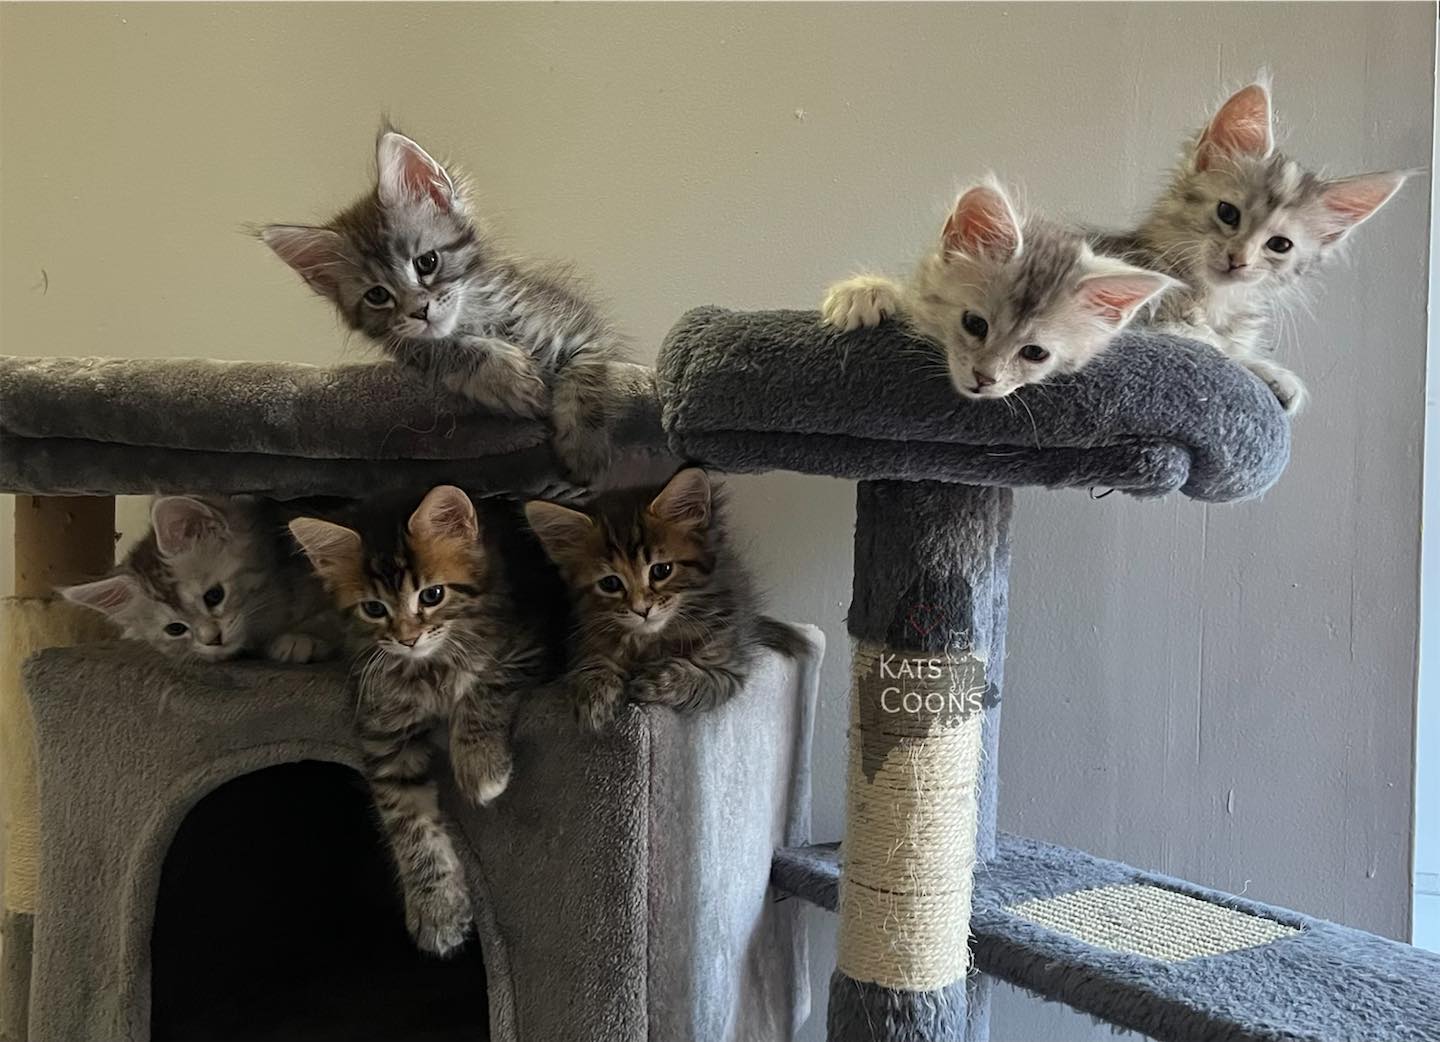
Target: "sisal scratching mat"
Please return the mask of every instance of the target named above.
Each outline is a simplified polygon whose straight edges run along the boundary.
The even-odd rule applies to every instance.
[[[1272,920],[1142,882],[1086,889],[1050,898],[1027,900],[1006,909],[1017,916],[1097,947],[1172,963],[1243,950],[1297,934],[1301,931]]]

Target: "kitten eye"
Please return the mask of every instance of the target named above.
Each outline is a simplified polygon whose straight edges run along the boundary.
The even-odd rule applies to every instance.
[[[1231,227],[1237,226],[1240,220],[1241,212],[1236,206],[1226,201],[1220,201],[1216,208],[1216,215],[1221,222]]]
[[[1291,240],[1282,236],[1273,236],[1265,242],[1266,248],[1276,253],[1282,254],[1287,252],[1292,248],[1293,244]]]
[[[206,590],[203,595],[202,599],[205,606],[209,608],[217,607],[225,599],[225,591],[222,585],[217,584]]]
[[[598,588],[602,591],[611,594],[622,592],[624,589],[624,583],[618,576],[612,574],[601,578],[597,583]]]
[[[673,564],[668,562],[654,563],[650,569],[650,577],[652,581],[662,581],[668,578],[673,572]]]
[[[426,276],[435,272],[439,266],[439,258],[436,251],[432,250],[414,259],[414,267],[419,275]]]
[[[976,338],[983,340],[987,335],[989,326],[986,319],[967,310],[962,317],[962,326],[965,331]]]
[[[1019,352],[1019,356],[1026,361],[1034,363],[1039,363],[1045,361],[1051,353],[1039,345],[1035,344],[1029,344],[1022,347]]]
[[[380,619],[386,617],[388,610],[384,603],[374,600],[361,601],[360,607],[363,613],[368,617],[374,619]]]
[[[418,600],[421,605],[427,607],[433,607],[439,604],[443,600],[445,593],[445,589],[443,585],[434,585],[421,590],[418,595]]]
[[[188,628],[185,624],[178,622],[173,622],[164,626],[164,633],[172,637],[178,637],[183,635],[188,632]]]
[[[366,291],[363,298],[366,304],[378,308],[387,307],[393,302],[393,298],[389,290],[382,286],[377,285]]]

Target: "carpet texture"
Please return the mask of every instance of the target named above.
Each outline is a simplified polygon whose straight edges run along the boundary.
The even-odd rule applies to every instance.
[[[1118,488],[1140,496],[1179,492],[1207,502],[1246,499],[1263,493],[1277,480],[1289,457],[1289,425],[1272,393],[1247,370],[1197,342],[1153,334],[1123,334],[1102,357],[1076,375],[1019,392],[1018,398],[982,402],[960,398],[944,376],[919,374],[915,353],[936,350],[890,324],[844,335],[820,326],[817,313],[804,311],[736,312],[710,307],[687,312],[668,335],[656,366],[663,422],[674,452],[733,471],[791,470],[859,479],[933,479],[981,485]]]
[[[773,900],[768,868],[774,848],[803,841],[808,827],[808,760],[822,636],[808,627],[812,651],[807,661],[766,655],[742,694],[715,712],[682,717],[664,709],[630,709],[612,734],[598,739],[579,733],[562,701],[541,693],[524,706],[516,726],[516,772],[509,789],[492,807],[477,811],[447,787],[442,796],[460,825],[488,978],[492,1036],[499,1042],[661,1042],[701,1038],[718,1042],[784,1037],[808,1014],[807,972],[798,904]],[[319,760],[357,766],[352,707],[342,670],[328,666],[282,667],[257,662],[198,667],[173,664],[141,646],[115,642],[41,652],[25,666],[39,749],[42,828],[40,910],[34,921],[35,972],[28,1037],[36,1042],[143,1040],[148,1036],[150,992],[149,936],[163,860],[180,822],[201,797],[229,780],[275,764]]]
[[[1432,1042],[1440,1036],[1440,955],[1337,924],[1247,900],[1052,844],[1001,834],[995,856],[976,870],[971,939],[977,968],[1039,995],[1165,1042]],[[1101,947],[1034,922],[1026,913],[1033,903],[1077,892],[1139,885],[1261,920],[1272,941],[1215,954],[1168,961]],[[778,851],[771,875],[776,887],[826,908],[836,908],[840,854],[837,844]]]

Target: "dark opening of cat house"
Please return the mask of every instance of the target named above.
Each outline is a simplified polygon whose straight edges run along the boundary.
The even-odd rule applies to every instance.
[[[479,943],[473,940],[457,957],[442,962],[417,952],[406,931],[392,864],[376,823],[366,785],[353,770],[333,764],[306,762],[267,769],[228,783],[201,800],[180,827],[164,864],[152,939],[152,1036],[154,1040],[357,1042],[364,1040],[487,1040],[488,1000]]]

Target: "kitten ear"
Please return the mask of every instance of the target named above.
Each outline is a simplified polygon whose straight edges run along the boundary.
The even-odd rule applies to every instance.
[[[442,166],[414,141],[394,131],[387,131],[381,135],[377,144],[378,189],[381,203],[387,207],[409,202],[429,200],[443,212],[449,212],[455,207],[456,190],[452,180]]]
[[[312,289],[324,296],[335,298],[338,286],[336,267],[344,261],[343,238],[339,233],[326,228],[283,225],[270,225],[261,230],[260,237],[274,252],[300,275]]]
[[[88,583],[59,588],[58,592],[66,599],[113,617],[131,604],[140,592],[138,583],[129,575],[120,574]]]
[[[151,521],[158,549],[162,557],[170,557],[190,549],[203,538],[227,534],[230,529],[222,513],[214,507],[198,499],[186,496],[166,496],[155,499],[151,509]]]
[[[969,189],[958,198],[942,232],[942,242],[945,253],[984,258],[997,261],[1006,261],[1022,252],[1022,236],[1019,221],[1008,197],[998,185],[986,184]]]
[[[1160,293],[1177,284],[1175,280],[1163,274],[1136,267],[1106,258],[1098,258],[1093,272],[1081,278],[1077,286],[1077,293],[1080,305],[1085,312],[1116,331],[1125,326],[1140,308]]]
[[[690,467],[678,471],[649,505],[648,510],[652,515],[666,522],[697,527],[707,524],[710,517],[712,493],[709,477],[702,468]]]
[[[1321,189],[1318,203],[1312,208],[1311,217],[1312,225],[1323,243],[1327,245],[1337,243],[1356,227],[1370,217],[1392,198],[1409,176],[1408,172],[1377,172],[1329,181]]]
[[[1223,104],[1202,133],[1195,147],[1194,160],[1195,168],[1201,172],[1207,169],[1226,156],[1267,157],[1274,147],[1270,94],[1266,85],[1256,82],[1238,91]]]
[[[407,530],[413,536],[423,538],[447,538],[474,541],[479,535],[478,521],[472,501],[464,491],[455,486],[441,485],[429,491],[408,521]]]
[[[358,557],[362,547],[361,537],[356,531],[344,526],[316,518],[300,517],[291,520],[288,525],[289,530],[308,558],[317,573],[325,575],[335,571],[338,564]]]
[[[524,511],[531,528],[552,560],[559,561],[572,557],[588,545],[595,530],[595,524],[589,516],[581,512],[545,500],[536,500],[525,503]]]

